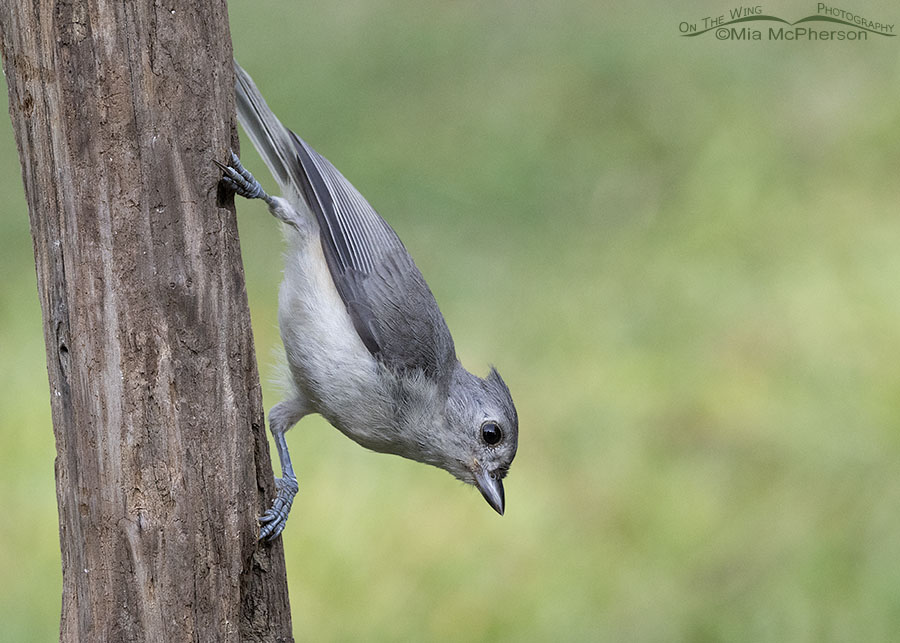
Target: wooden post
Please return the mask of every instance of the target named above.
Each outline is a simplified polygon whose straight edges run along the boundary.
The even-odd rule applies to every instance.
[[[29,210],[45,336],[52,413],[57,450],[56,477],[63,573],[61,641],[291,641],[291,626],[282,545],[258,546],[256,519],[274,493],[233,203],[217,202],[218,171],[212,162],[237,147],[228,13],[225,0],[191,3],[15,0],[0,3],[0,45]]]

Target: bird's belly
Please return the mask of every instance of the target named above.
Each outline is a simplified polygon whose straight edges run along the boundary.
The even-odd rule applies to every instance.
[[[379,366],[360,339],[333,281],[317,234],[304,234],[291,230],[289,234],[290,248],[286,256],[285,272],[279,295],[279,325],[293,382],[312,409],[322,415],[348,436],[370,448],[388,422],[389,404],[380,384]]]

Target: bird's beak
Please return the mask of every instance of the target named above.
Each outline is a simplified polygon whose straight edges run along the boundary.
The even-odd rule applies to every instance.
[[[503,515],[505,506],[505,499],[503,486],[501,481],[492,477],[487,471],[480,470],[475,474],[476,481],[476,485],[490,506],[501,515]]]

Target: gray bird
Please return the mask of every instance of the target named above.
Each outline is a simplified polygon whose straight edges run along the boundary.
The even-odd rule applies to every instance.
[[[238,119],[278,184],[283,197],[270,197],[232,152],[229,165],[221,165],[225,187],[244,197],[264,199],[273,215],[286,224],[284,230],[288,245],[284,275],[279,294],[279,325],[290,374],[290,394],[270,410],[269,422],[283,469],[273,506],[261,517],[260,539],[273,539],[282,532],[298,487],[284,433],[308,413],[319,413],[344,434],[366,448],[437,466],[479,489],[491,507],[503,515],[505,502],[502,482],[517,451],[518,417],[508,388],[494,368],[483,380],[464,369],[456,356],[453,339],[433,295],[398,235],[334,166],[278,121],[247,73],[235,62]]]

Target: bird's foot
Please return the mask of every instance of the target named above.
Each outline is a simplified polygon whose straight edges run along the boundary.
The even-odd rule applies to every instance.
[[[236,154],[231,150],[229,164],[225,165],[215,161],[214,162],[223,171],[222,182],[228,190],[240,196],[250,199],[261,198],[268,202],[269,198],[262,188],[260,184],[246,168],[244,168]]]
[[[296,478],[292,476],[288,477],[275,479],[277,494],[272,507],[259,518],[261,528],[259,540],[275,540],[284,529],[293,500],[298,491],[298,484]]]

